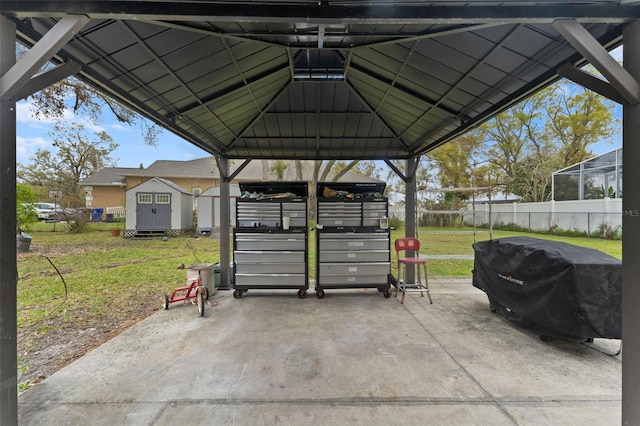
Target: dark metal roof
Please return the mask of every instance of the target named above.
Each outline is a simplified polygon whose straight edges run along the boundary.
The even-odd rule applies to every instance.
[[[66,13],[84,13],[92,19],[56,57],[57,61],[74,61],[83,67],[80,77],[208,152],[232,158],[370,159],[408,158],[437,147],[557,79],[556,69],[565,64],[584,64],[583,58],[551,25],[556,18],[576,18],[607,50],[621,44],[623,24],[640,16],[639,7],[622,5],[620,0],[586,1],[330,1],[91,1],[1,1],[0,13],[17,20],[19,40],[32,45]]]

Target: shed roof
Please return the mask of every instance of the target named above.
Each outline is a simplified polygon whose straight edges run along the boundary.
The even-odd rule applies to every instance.
[[[0,12],[16,21],[20,41],[32,46],[65,14],[85,14],[92,20],[56,55],[57,62],[72,61],[82,66],[79,77],[208,152],[230,158],[347,159],[411,158],[441,145],[559,78],[557,71],[561,66],[582,64],[586,62],[552,25],[557,18],[575,19],[608,50],[622,43],[622,26],[640,16],[640,7],[617,0],[461,1],[355,1],[343,0],[215,1],[114,1],[74,2],[59,0],[2,0]]]
[[[135,190],[139,190],[143,187],[151,185],[158,182],[172,189],[185,195],[191,196],[192,194],[183,188],[176,184],[166,179],[158,177],[154,177],[154,178],[140,183],[128,189],[127,188],[127,192]]]

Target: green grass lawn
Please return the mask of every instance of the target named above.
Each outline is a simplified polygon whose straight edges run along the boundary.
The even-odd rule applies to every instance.
[[[72,321],[85,310],[96,315],[107,315],[116,311],[125,313],[143,301],[153,300],[160,308],[163,294],[184,283],[185,271],[176,269],[179,264],[214,263],[219,262],[219,241],[214,239],[185,237],[153,240],[134,240],[111,236],[110,230],[114,225],[102,223],[91,224],[87,232],[79,234],[69,234],[62,223],[57,224],[54,232],[52,223],[38,223],[27,232],[33,237],[30,252],[18,254],[18,327],[28,327],[54,314],[64,321]],[[57,273],[52,264],[58,269],[62,277]]]
[[[88,311],[98,315],[105,315],[116,310],[127,312],[127,308],[151,297],[160,306],[162,294],[169,292],[184,281],[185,271],[176,270],[177,264],[214,263],[219,262],[219,241],[207,237],[199,238],[187,237],[171,238],[167,241],[157,240],[134,240],[111,236],[112,224],[99,223],[91,224],[87,232],[80,234],[70,234],[62,224],[46,223],[38,223],[28,231],[33,237],[30,251],[19,256],[18,269],[18,327],[28,327],[52,315],[62,315],[62,319],[73,321],[77,313]],[[421,255],[462,255],[473,256],[474,231],[469,228],[420,228],[418,234],[422,244]],[[493,231],[493,238],[521,235],[554,240],[597,249],[621,259],[621,241],[504,231]],[[430,276],[470,276],[474,260],[462,259],[430,259],[428,265]],[[309,232],[309,278],[315,278],[315,232]],[[404,236],[404,228],[392,230],[392,272],[396,274],[393,240]],[[478,242],[491,238],[487,230],[479,230],[475,237]],[[62,275],[64,282],[47,259],[48,257]]]
[[[42,363],[58,362],[62,365],[162,307],[163,296],[185,282],[185,271],[177,269],[178,264],[217,263],[220,258],[219,240],[206,237],[199,238],[187,236],[167,239],[135,240],[112,236],[110,231],[115,225],[103,223],[91,223],[87,232],[79,234],[68,233],[65,224],[37,223],[27,231],[33,237],[30,251],[18,254],[17,306],[18,310],[18,352],[22,366],[37,372]],[[446,276],[471,277],[474,235],[471,229],[451,228],[420,228],[418,234],[422,244],[421,253],[427,255],[465,255],[472,259],[429,259],[428,268],[430,277]],[[621,242],[589,238],[581,238],[502,231],[494,231],[493,238],[522,235],[561,241],[598,249],[617,258],[621,258]],[[308,269],[310,278],[315,278],[315,232],[311,231],[309,237]],[[68,353],[55,360],[50,360],[45,350],[50,345],[64,346]],[[392,272],[397,275],[393,240],[404,236],[404,228],[392,230]],[[476,234],[476,241],[490,239],[488,232],[482,231]]]
[[[421,255],[464,255],[473,256],[474,252],[472,245],[474,241],[474,236],[473,228],[443,228],[419,227],[418,236],[421,242]],[[622,259],[622,242],[618,240],[607,240],[595,238],[559,236],[558,235],[523,232],[493,230],[492,235],[493,239],[515,236],[525,236],[563,242],[579,246],[593,248],[601,251],[619,259]],[[451,259],[433,259],[428,261],[428,271],[431,276],[471,276],[471,271],[473,267],[473,260]],[[482,241],[492,239],[488,229],[476,229],[475,241]],[[392,241],[405,235],[405,228],[398,228],[392,232]],[[395,252],[392,252],[392,273],[397,274],[395,266],[396,259]]]

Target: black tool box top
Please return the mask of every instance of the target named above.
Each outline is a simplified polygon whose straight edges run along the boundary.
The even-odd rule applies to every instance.
[[[239,187],[243,197],[253,194],[260,195],[266,198],[273,198],[274,196],[278,196],[278,198],[306,198],[308,195],[308,186],[307,182],[302,182],[292,181],[288,182],[284,181],[262,181],[258,182],[247,182],[239,183]]]
[[[363,198],[367,197],[376,198],[380,198],[384,197],[384,191],[387,183],[382,182],[369,182],[365,183],[343,182],[317,182],[317,196],[320,198]]]

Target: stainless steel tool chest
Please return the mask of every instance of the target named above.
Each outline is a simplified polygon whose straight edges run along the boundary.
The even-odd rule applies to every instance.
[[[234,259],[234,297],[238,299],[250,289],[298,289],[298,298],[305,298],[308,287],[307,253],[308,249],[307,210],[307,184],[303,182],[258,182],[254,183],[239,184],[243,197],[236,201],[236,226],[233,239]]]
[[[317,194],[316,259],[316,293],[318,298],[324,298],[324,289],[357,288],[377,288],[386,298],[390,296],[389,286],[390,263],[390,232],[387,226],[380,227],[381,219],[387,217],[388,209],[388,199],[382,195],[384,184],[331,183],[318,183]]]

